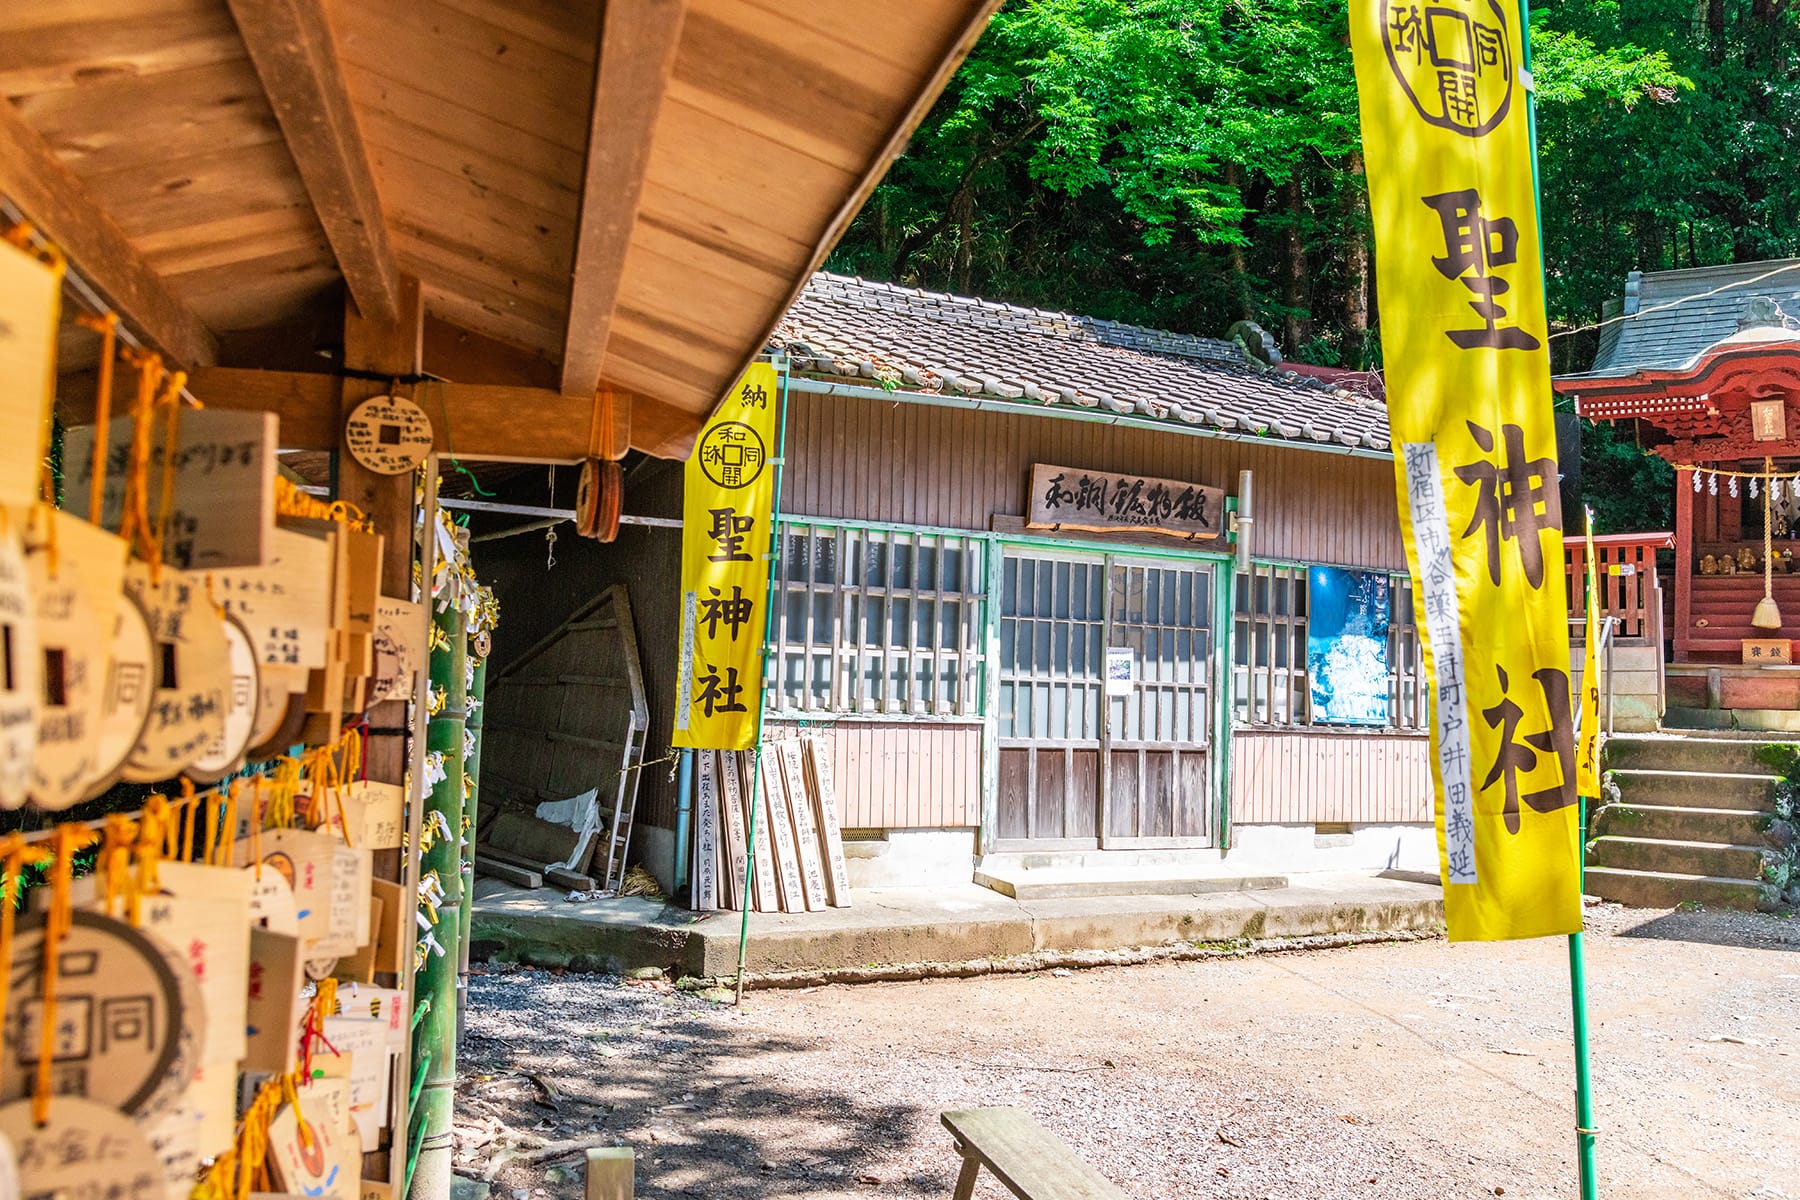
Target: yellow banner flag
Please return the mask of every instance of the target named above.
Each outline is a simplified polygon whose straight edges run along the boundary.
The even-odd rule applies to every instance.
[[[1578,771],[1577,792],[1582,797],[1599,798],[1600,792],[1599,739],[1598,735],[1601,683],[1598,649],[1600,634],[1598,571],[1592,527],[1592,513],[1585,513],[1586,592],[1585,650],[1577,750]]]
[[[749,367],[700,434],[685,468],[679,666],[672,746],[741,751],[754,745],[761,698],[771,524],[774,513],[775,438],[779,405],[779,379],[773,366],[759,362]]]
[[[1574,932],[1581,928],[1573,735],[1558,485],[1528,104],[1518,8],[1502,0],[1353,0],[1351,29],[1378,262],[1382,341],[1402,526],[1431,686],[1433,774],[1449,936],[1456,940],[1517,938]]]

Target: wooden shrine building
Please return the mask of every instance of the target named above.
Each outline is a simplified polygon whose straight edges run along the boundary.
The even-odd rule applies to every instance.
[[[1622,301],[1611,308],[1591,370],[1555,379],[1556,391],[1575,396],[1582,417],[1634,426],[1640,444],[1676,467],[1676,529],[1668,634],[1672,664],[1789,664],[1785,652],[1764,657],[1758,642],[1787,642],[1800,635],[1800,573],[1793,573],[1792,554],[1800,545],[1800,259],[1649,273],[1632,272]],[[1753,624],[1768,564],[1780,623]],[[1800,704],[1800,690],[1777,706]],[[1670,703],[1682,703],[1673,679]]]

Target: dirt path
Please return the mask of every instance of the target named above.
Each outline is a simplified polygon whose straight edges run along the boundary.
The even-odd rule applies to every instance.
[[[1470,946],[1433,942],[1085,972],[753,993],[744,1012],[614,979],[522,971],[476,979],[458,1096],[459,1171],[479,1175],[507,1143],[581,1139],[636,1146],[640,1196],[950,1196],[955,1164],[938,1112],[993,1103],[1024,1106],[1133,1197],[1329,1200],[1336,1197],[1573,1196],[1572,1075],[1564,942]],[[1800,1197],[1800,1035],[1800,921],[1737,914],[1640,912],[1600,908],[1588,938],[1603,1197]],[[577,1175],[553,1154],[536,1164],[502,1166],[495,1194],[579,1195]]]

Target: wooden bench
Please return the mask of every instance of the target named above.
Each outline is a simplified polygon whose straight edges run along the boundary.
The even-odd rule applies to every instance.
[[[964,1160],[955,1193],[955,1200],[971,1200],[978,1172],[984,1166],[1020,1200],[1126,1200],[1126,1195],[1073,1153],[1064,1143],[1037,1123],[1023,1110],[1013,1106],[946,1112],[940,1119],[953,1136]]]

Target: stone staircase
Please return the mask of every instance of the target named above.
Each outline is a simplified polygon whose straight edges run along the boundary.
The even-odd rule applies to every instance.
[[[1777,789],[1781,774],[1756,758],[1764,740],[1740,737],[1695,736],[1667,732],[1651,735],[1614,737],[1607,744],[1608,800],[1592,814],[1585,891],[1633,907],[1670,908],[1687,901],[1721,908],[1768,909],[1779,906],[1794,862],[1794,826],[1782,811]]]

